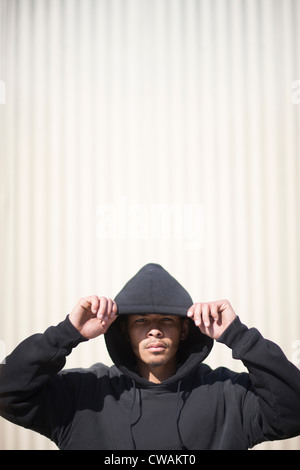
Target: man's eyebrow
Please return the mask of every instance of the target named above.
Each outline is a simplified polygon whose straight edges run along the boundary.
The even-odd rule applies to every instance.
[[[142,313],[138,314],[140,313],[136,313],[131,315],[132,316],[137,316],[145,318],[146,317],[150,317],[148,316],[152,314]]]
[[[152,315],[169,316],[173,316],[171,317],[175,316],[174,314],[164,313],[156,313],[152,312],[154,313],[138,313],[130,314],[128,315],[144,316],[142,317]]]

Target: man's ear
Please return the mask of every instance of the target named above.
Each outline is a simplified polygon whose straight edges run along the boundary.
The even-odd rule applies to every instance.
[[[183,318],[182,325],[181,333],[180,338],[181,341],[183,341],[187,338],[189,331],[189,319],[187,318]]]

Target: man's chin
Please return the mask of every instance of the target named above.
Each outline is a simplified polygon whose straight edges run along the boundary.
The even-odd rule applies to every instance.
[[[154,354],[150,357],[148,358],[147,363],[151,368],[154,368],[163,366],[167,364],[169,359],[167,355],[163,354]]]
[[[153,360],[148,363],[148,366],[153,369],[165,365],[165,360],[161,359],[163,358],[158,358],[155,360]]]

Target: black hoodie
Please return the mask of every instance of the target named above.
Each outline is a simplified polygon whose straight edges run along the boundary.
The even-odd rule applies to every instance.
[[[242,360],[250,373],[234,373],[225,368],[211,369],[202,362],[209,353],[213,343],[211,339],[202,335],[191,319],[189,336],[181,345],[178,355],[179,366],[176,375],[159,384],[155,384],[141,378],[137,373],[135,359],[128,343],[120,331],[121,315],[133,313],[158,313],[185,316],[193,302],[186,290],[159,265],[149,264],[144,267],[130,280],[116,297],[119,317],[110,327],[105,336],[108,350],[115,365],[111,368],[99,363],[88,369],[61,370],[65,364],[65,357],[81,342],[85,340],[67,318],[57,326],[48,328],[44,334],[33,335],[18,346],[0,367],[0,414],[12,422],[37,431],[50,438],[62,449],[147,449],[151,450],[190,449],[247,449],[264,440],[283,439],[300,434],[300,371],[288,361],[279,347],[263,338],[256,329],[249,329],[236,318],[218,340],[232,349],[233,357]]]

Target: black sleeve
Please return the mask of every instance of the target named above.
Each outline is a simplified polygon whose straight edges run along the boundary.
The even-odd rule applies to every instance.
[[[243,420],[245,431],[249,439],[250,447],[264,440],[286,439],[300,434],[300,372],[298,368],[289,362],[279,346],[263,337],[257,329],[253,328],[248,329],[237,317],[217,341],[225,344],[232,349],[232,355],[234,359],[240,359],[248,369],[252,387],[245,395],[243,402]]]
[[[49,327],[44,334],[36,334],[23,341],[6,359],[0,366],[0,415],[14,423],[39,432],[56,442],[59,438],[55,435],[70,418],[74,405],[74,399],[63,375],[57,373],[65,366],[66,356],[70,354],[71,350],[81,342],[86,340],[71,323],[68,317],[56,326]]]

